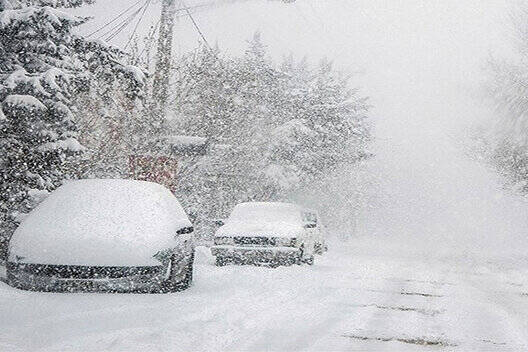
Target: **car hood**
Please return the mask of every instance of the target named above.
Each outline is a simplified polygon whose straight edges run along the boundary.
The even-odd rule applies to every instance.
[[[280,237],[291,238],[301,236],[304,231],[303,227],[299,224],[294,224],[287,222],[277,222],[255,223],[234,222],[230,222],[219,228],[214,236],[222,237],[245,236],[272,237]]]
[[[148,266],[161,265],[161,262],[153,257],[156,253],[166,250],[175,246],[175,240],[170,241],[170,237],[167,233],[168,240],[146,243],[126,240],[123,238],[115,237],[110,240],[101,238],[83,239],[76,241],[63,240],[62,242],[35,240],[22,246],[16,245],[11,246],[9,250],[9,261],[15,263],[42,264],[61,265],[96,266]]]

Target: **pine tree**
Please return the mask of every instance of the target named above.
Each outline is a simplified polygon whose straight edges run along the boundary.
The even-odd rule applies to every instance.
[[[5,250],[5,243],[21,218],[34,206],[38,196],[57,187],[65,179],[75,177],[75,163],[85,148],[78,142],[78,132],[75,116],[83,112],[76,109],[76,97],[93,92],[99,94],[116,80],[130,81],[130,95],[141,94],[142,78],[136,68],[121,64],[119,60],[120,52],[100,42],[86,40],[72,33],[73,28],[86,22],[87,18],[72,16],[58,9],[60,7],[74,7],[93,2],[89,0],[27,0],[11,1],[1,0],[0,5],[0,147],[2,151],[0,158],[0,232],[0,248]]]

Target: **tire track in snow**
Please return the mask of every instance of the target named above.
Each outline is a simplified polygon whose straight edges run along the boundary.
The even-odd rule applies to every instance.
[[[360,328],[350,329],[341,336],[351,340],[348,347],[359,350],[388,351],[393,351],[397,350],[406,351],[424,346],[454,346],[453,342],[448,340],[444,335],[436,317],[444,314],[444,310],[438,308],[438,299],[444,295],[438,291],[441,286],[428,281],[411,279],[417,275],[424,274],[408,268],[404,268],[403,273],[399,273],[402,279],[385,279],[384,284],[377,292],[384,293],[376,302],[369,305],[371,309],[366,316],[355,320],[363,319],[364,323],[359,322]],[[435,277],[435,282],[445,282],[443,275]],[[432,273],[427,273],[426,277],[430,277]]]

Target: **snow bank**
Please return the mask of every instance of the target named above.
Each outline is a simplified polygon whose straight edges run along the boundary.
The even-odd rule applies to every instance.
[[[301,208],[295,204],[275,202],[251,202],[247,203],[241,203],[236,206],[224,225],[216,232],[215,236],[246,235],[278,237],[295,237],[301,234],[303,230],[303,225],[301,215]]]
[[[150,182],[126,180],[81,180],[67,183],[56,190],[31,213],[15,232],[10,243],[9,261],[15,260],[15,256],[23,257],[22,262],[46,264],[120,266],[133,265],[156,265],[160,264],[151,257],[158,251],[175,246],[174,236],[177,230],[191,225],[184,211],[175,197],[163,186]]]

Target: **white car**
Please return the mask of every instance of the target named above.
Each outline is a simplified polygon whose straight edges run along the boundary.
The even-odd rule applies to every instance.
[[[187,288],[192,280],[194,252],[193,227],[175,196],[163,186],[150,182],[127,180],[108,180],[95,179],[68,182],[56,190],[30,213],[15,232],[10,241],[7,268],[7,281],[11,286],[28,290],[73,292],[77,291],[134,292],[172,292]]]
[[[313,264],[314,258],[315,230],[316,224],[310,221],[306,221],[302,208],[296,204],[275,202],[249,202],[236,205],[229,217],[214,235],[214,244],[211,248],[212,253],[216,258],[216,264],[220,266],[230,263],[251,264],[263,264],[273,266],[277,266],[281,264],[298,264],[302,263]]]

